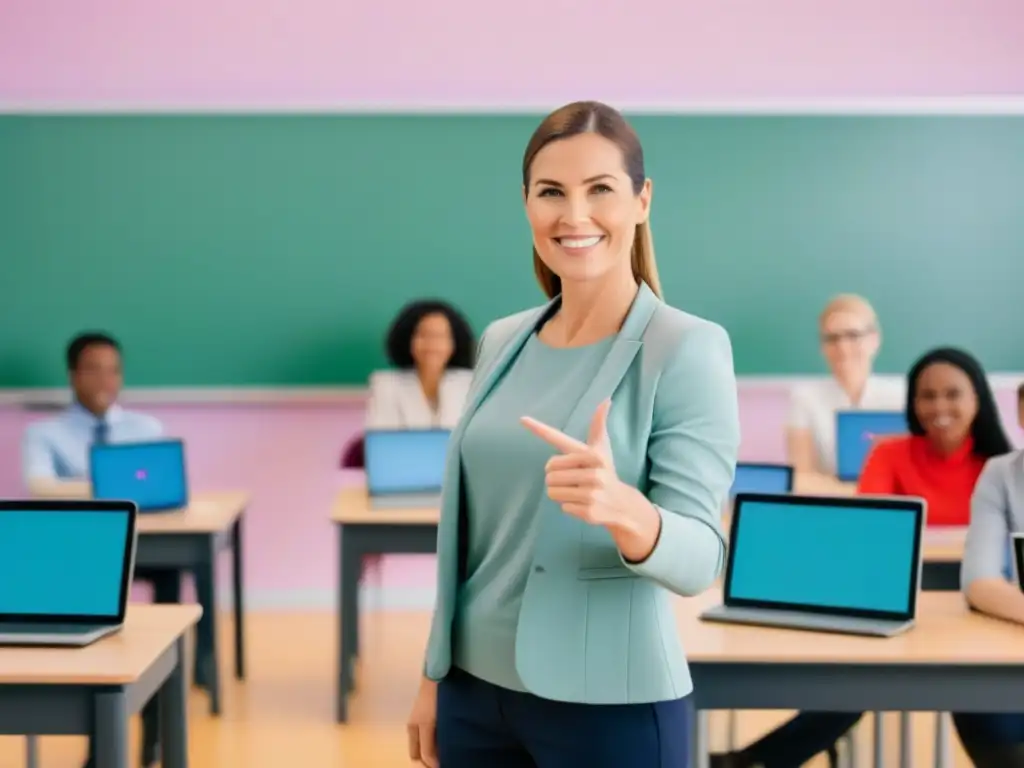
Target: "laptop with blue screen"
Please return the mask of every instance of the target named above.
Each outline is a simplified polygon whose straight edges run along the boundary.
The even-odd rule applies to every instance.
[[[909,433],[905,414],[901,411],[839,411],[836,416],[836,462],[838,479],[844,482],[855,482],[859,479],[864,463],[875,441],[880,438]]]
[[[188,506],[188,485],[183,441],[175,439],[147,442],[93,445],[90,454],[90,472],[93,498],[130,500],[137,505],[141,513],[179,510]]]
[[[135,557],[137,507],[128,501],[33,500],[29,501],[0,501],[0,645],[83,647],[123,628]]]
[[[411,508],[439,506],[450,431],[441,429],[421,430],[372,430],[365,433],[364,460],[368,494],[372,508]]]
[[[768,493],[787,494],[792,492],[793,486],[794,471],[792,466],[783,464],[739,462],[736,466],[733,485],[730,490],[730,498],[734,498],[739,493]]]
[[[701,614],[703,620],[882,637],[896,636],[914,625],[921,573],[921,543],[927,507],[922,499],[869,497],[835,498],[741,493],[736,498],[732,519],[722,604]]]

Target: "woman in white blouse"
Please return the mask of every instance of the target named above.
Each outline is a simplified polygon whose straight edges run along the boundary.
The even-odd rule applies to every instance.
[[[819,317],[819,334],[822,352],[832,375],[827,379],[794,387],[787,427],[787,446],[788,460],[803,477],[824,485],[836,484],[835,432],[836,412],[843,410],[903,410],[905,403],[905,383],[902,376],[889,380],[872,376],[873,363],[881,345],[881,333],[876,313],[868,301],[858,295],[844,294],[835,297],[826,306]]]
[[[464,407],[471,379],[475,353],[475,342],[471,328],[461,313],[448,303],[437,300],[420,300],[406,305],[395,318],[387,334],[386,351],[394,370],[379,371],[372,374],[369,381],[370,390],[366,425],[368,429],[400,429],[453,428]]]

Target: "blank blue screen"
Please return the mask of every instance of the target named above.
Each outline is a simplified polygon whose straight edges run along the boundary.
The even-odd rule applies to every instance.
[[[140,510],[176,508],[187,505],[186,480],[182,444],[178,442],[126,446],[116,446],[95,450],[92,454],[93,497],[97,499],[115,499],[135,502]]]
[[[23,614],[117,616],[119,612],[123,563],[128,542],[129,516],[127,512],[74,511],[0,511],[0,615]]]
[[[443,481],[449,431],[397,431],[391,432],[367,433],[364,446],[365,468],[369,492],[374,495],[440,491]]]
[[[749,501],[743,503],[733,546],[730,596],[741,599],[812,606],[882,611],[901,613],[909,610],[911,577],[917,567],[914,557],[915,547],[916,515],[912,510],[808,505]]]
[[[836,457],[838,477],[845,481],[854,481],[858,479],[865,461],[874,441],[880,437],[908,433],[908,426],[903,412],[842,412],[837,415]]]
[[[734,496],[738,493],[788,493],[791,489],[791,477],[789,468],[769,467],[739,464],[737,465],[733,484],[729,496]]]

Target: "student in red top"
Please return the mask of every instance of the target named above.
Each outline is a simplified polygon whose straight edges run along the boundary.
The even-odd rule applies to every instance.
[[[941,348],[926,353],[909,371],[906,412],[910,435],[881,440],[870,452],[858,483],[858,493],[917,496],[926,499],[928,526],[966,526],[969,522],[971,497],[977,480],[988,459],[1012,451],[1002,426],[993,394],[981,366],[976,359],[964,351],[952,348]]]

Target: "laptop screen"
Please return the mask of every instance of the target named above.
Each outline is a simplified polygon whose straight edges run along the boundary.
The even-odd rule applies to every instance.
[[[130,504],[116,503],[36,501],[32,502],[4,502],[0,507],[0,616],[5,619],[22,618],[33,621],[122,620],[126,605],[134,537],[134,507]]]
[[[902,434],[906,434],[909,430],[904,413],[899,411],[842,411],[837,413],[836,432],[836,453],[837,475],[840,480],[846,482],[854,482],[859,479],[863,465],[875,440],[881,437]]]
[[[1015,579],[1019,587],[1024,591],[1024,534],[1018,533],[1013,533],[1011,539],[1011,557],[1012,571]]]
[[[741,462],[737,464],[733,484],[730,491],[730,497],[734,497],[738,493],[750,492],[761,493],[775,493],[780,494],[792,492],[793,476],[793,470],[791,466],[778,464],[762,464]]]
[[[440,492],[443,482],[445,463],[450,432],[446,430],[396,430],[392,431],[370,431],[365,436],[364,457],[368,491],[370,495],[384,495],[410,493],[431,493]]]
[[[157,442],[97,445],[92,447],[90,461],[93,497],[97,499],[121,499],[135,502],[141,510],[169,510],[187,506],[188,499],[183,442],[178,439]]]
[[[779,497],[740,494],[733,515],[725,585],[725,604],[775,608],[882,618],[908,619],[914,616],[920,569],[920,541],[924,515],[924,503],[914,499]]]

